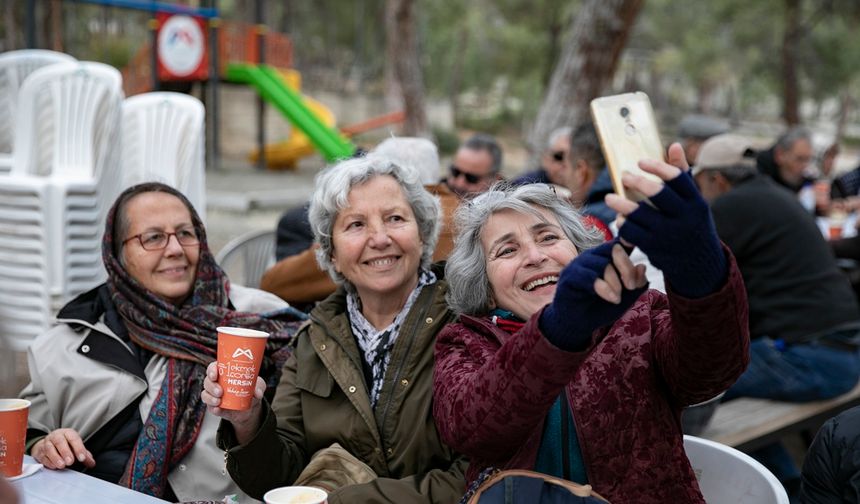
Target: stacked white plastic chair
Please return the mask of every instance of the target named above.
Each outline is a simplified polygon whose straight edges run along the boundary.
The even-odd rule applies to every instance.
[[[123,103],[122,136],[122,186],[127,187],[141,182],[156,181],[166,183],[182,192],[194,206],[201,218],[205,221],[206,204],[205,195],[204,108],[201,102],[192,96],[169,92],[151,92],[127,98]]]
[[[18,100],[18,90],[28,75],[38,69],[51,64],[73,62],[77,60],[70,55],[48,50],[28,49],[7,52],[0,54],[0,174],[7,173],[11,170],[16,111]]]
[[[22,348],[50,325],[55,311],[73,296],[100,283],[105,277],[100,251],[105,213],[116,196],[121,182],[117,168],[119,149],[119,126],[122,99],[121,74],[114,68],[100,63],[82,62],[54,64],[35,71],[25,80],[19,92],[16,118],[13,162],[11,174],[0,178],[0,331],[10,338],[14,346]]]

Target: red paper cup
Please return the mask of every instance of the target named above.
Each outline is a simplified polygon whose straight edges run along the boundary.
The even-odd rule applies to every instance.
[[[13,477],[21,474],[23,467],[23,459],[26,441],[27,423],[30,401],[19,399],[0,399],[0,474],[6,477]]]
[[[230,327],[218,327],[218,355],[217,359],[218,381],[223,391],[220,407],[225,409],[236,410],[244,410],[250,408],[254,394],[256,379],[259,373],[266,342],[269,334],[265,332],[250,329]]]

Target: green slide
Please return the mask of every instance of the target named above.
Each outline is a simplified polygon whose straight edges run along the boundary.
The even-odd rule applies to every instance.
[[[299,93],[289,88],[283,81],[277,70],[267,65],[237,64],[229,64],[226,75],[229,80],[253,85],[264,99],[275,106],[292,124],[306,134],[311,142],[327,161],[332,162],[351,157],[355,151],[356,147],[336,130],[325,125],[308,109]]]

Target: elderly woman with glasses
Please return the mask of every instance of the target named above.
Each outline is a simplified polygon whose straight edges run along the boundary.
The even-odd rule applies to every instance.
[[[219,408],[222,391],[215,366],[210,366],[203,396],[213,413],[223,417],[218,444],[226,450],[226,464],[231,475],[249,495],[259,498],[270,488],[300,483],[323,487],[329,491],[328,503],[394,502],[399,503],[451,503],[465,492],[465,460],[441,442],[435,427],[431,407],[432,397],[433,351],[437,333],[454,318],[445,301],[447,287],[441,268],[429,265],[440,227],[440,203],[423,188],[417,172],[374,153],[329,167],[318,175],[309,215],[318,248],[317,260],[340,287],[310,313],[310,323],[299,332],[295,351],[287,363],[273,402],[261,401],[264,384],[258,379],[256,399],[249,411],[229,411]],[[325,472],[352,475],[348,478],[318,477]]]
[[[109,212],[102,245],[102,255],[108,281],[68,302],[58,313],[58,325],[36,339],[28,350],[30,383],[20,395],[32,402],[29,414],[28,445],[31,455],[49,469],[69,468],[155,496],[174,501],[221,499],[229,493],[245,498],[236,485],[224,475],[223,456],[214,443],[219,419],[207,414],[206,405],[200,401],[205,367],[216,355],[218,325],[238,325],[270,332],[262,373],[272,384],[277,383],[280,368],[289,354],[288,344],[300,323],[290,317],[290,308],[279,298],[261,291],[231,285],[209,250],[203,225],[189,201],[175,189],[160,183],[144,183],[123,191]]]
[[[468,478],[472,482],[486,467],[530,469],[589,485],[612,502],[662,503],[669,502],[704,502],[684,450],[679,414],[684,406],[707,400],[727,388],[742,373],[748,361],[747,307],[744,287],[732,255],[719,242],[706,205],[687,172],[664,162],[642,161],[641,168],[660,177],[666,184],[625,174],[624,184],[649,196],[651,204],[637,204],[613,195],[606,202],[627,219],[620,229],[621,240],[601,244],[581,222],[579,213],[542,184],[507,189],[495,188],[459,208],[457,243],[446,267],[451,303],[461,318],[440,334],[436,350],[434,413],[442,439],[472,460]],[[632,265],[625,246],[638,245],[665,275],[669,294],[646,290],[645,269]],[[679,144],[670,147],[670,161],[687,169]]]

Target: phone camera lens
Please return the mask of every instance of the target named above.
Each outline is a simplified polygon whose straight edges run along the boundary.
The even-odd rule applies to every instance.
[[[623,118],[627,118],[628,117],[630,113],[629,109],[625,106],[622,106],[620,110],[620,114]]]

